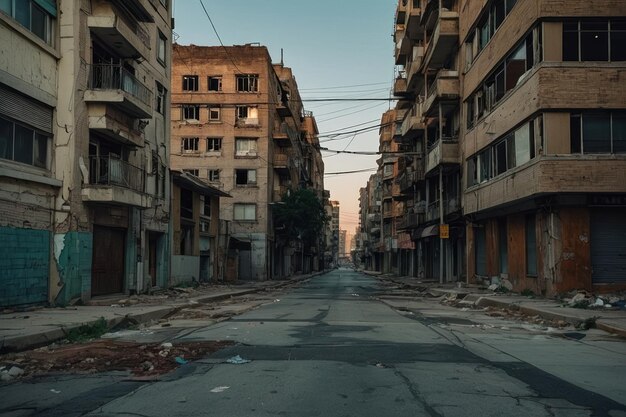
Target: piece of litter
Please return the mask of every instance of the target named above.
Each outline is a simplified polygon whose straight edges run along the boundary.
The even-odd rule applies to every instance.
[[[278,299],[275,299],[274,302],[279,302],[282,300]]]
[[[169,349],[173,347],[173,344],[169,342],[165,342],[160,345],[160,346],[166,349]]]
[[[235,355],[237,356],[232,357],[226,361],[227,363],[234,364],[243,364],[251,362],[250,360],[244,359],[239,355]]]
[[[231,387],[225,386],[219,386],[210,390],[210,392],[215,393],[220,393],[225,391]]]
[[[55,394],[57,394],[61,393],[61,391],[54,389],[50,389],[50,393],[51,392]]]
[[[182,365],[184,365],[188,363],[188,361],[180,357],[176,357],[175,360],[176,363]]]

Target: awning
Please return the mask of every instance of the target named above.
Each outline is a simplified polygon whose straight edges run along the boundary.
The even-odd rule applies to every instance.
[[[420,238],[424,238],[439,235],[439,225],[430,225],[432,226],[427,226],[423,229],[421,233]]]

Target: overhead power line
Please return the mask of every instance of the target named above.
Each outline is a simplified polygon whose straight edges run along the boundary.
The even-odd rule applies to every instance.
[[[379,168],[369,168],[365,169],[349,171],[346,171],[329,173],[325,173],[324,176],[339,175],[368,172],[375,171],[379,170],[377,169]]]
[[[326,90],[342,88],[346,88],[361,87],[365,86],[384,85],[389,85],[389,82],[381,82],[377,83],[359,84],[354,85],[334,86],[326,87],[312,88],[308,88],[298,89],[301,91],[322,90]]]
[[[224,50],[230,61],[236,69],[241,75],[244,72],[240,70],[236,64],[222,41],[220,36],[202,0],[199,0],[203,10],[209,21],[217,38]]]

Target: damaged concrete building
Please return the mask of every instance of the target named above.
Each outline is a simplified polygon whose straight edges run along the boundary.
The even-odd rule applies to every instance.
[[[168,283],[169,155],[169,85],[171,38],[171,6],[168,0],[84,1],[25,0],[17,2],[0,2],[0,47],[4,53],[0,65],[0,206],[3,214],[0,218],[0,306],[50,302],[59,305],[106,294],[139,292]]]
[[[395,62],[398,70],[393,92],[400,98],[396,108],[401,118],[394,138],[414,154],[399,171],[397,181],[407,204],[406,214],[415,216],[415,221],[405,222],[402,227],[416,244],[408,266],[399,265],[399,270],[409,275],[446,282],[486,283],[507,279],[514,290],[550,295],[576,289],[607,291],[626,288],[626,95],[626,48],[626,3],[618,1],[497,0],[485,1],[429,0],[398,0],[395,27]]]

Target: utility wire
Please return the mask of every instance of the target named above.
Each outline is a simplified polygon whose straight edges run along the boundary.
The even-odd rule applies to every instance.
[[[329,173],[325,173],[324,176],[339,175],[349,174],[367,172],[376,171],[379,169],[377,168],[368,168],[366,169],[357,170],[349,171],[345,171]]]
[[[200,3],[204,11],[204,12],[208,19],[218,40],[219,40],[220,44],[224,49],[230,61],[239,73],[239,74],[243,74],[243,73],[238,67],[232,58],[230,54],[222,41],[220,36],[202,0],[199,0]]]
[[[378,83],[370,83],[366,84],[348,85],[340,86],[328,87],[312,88],[304,89],[300,89],[300,91],[321,90],[326,90],[338,88],[346,88],[359,87],[366,86],[383,85],[387,85],[390,83],[388,82],[382,82]]]

